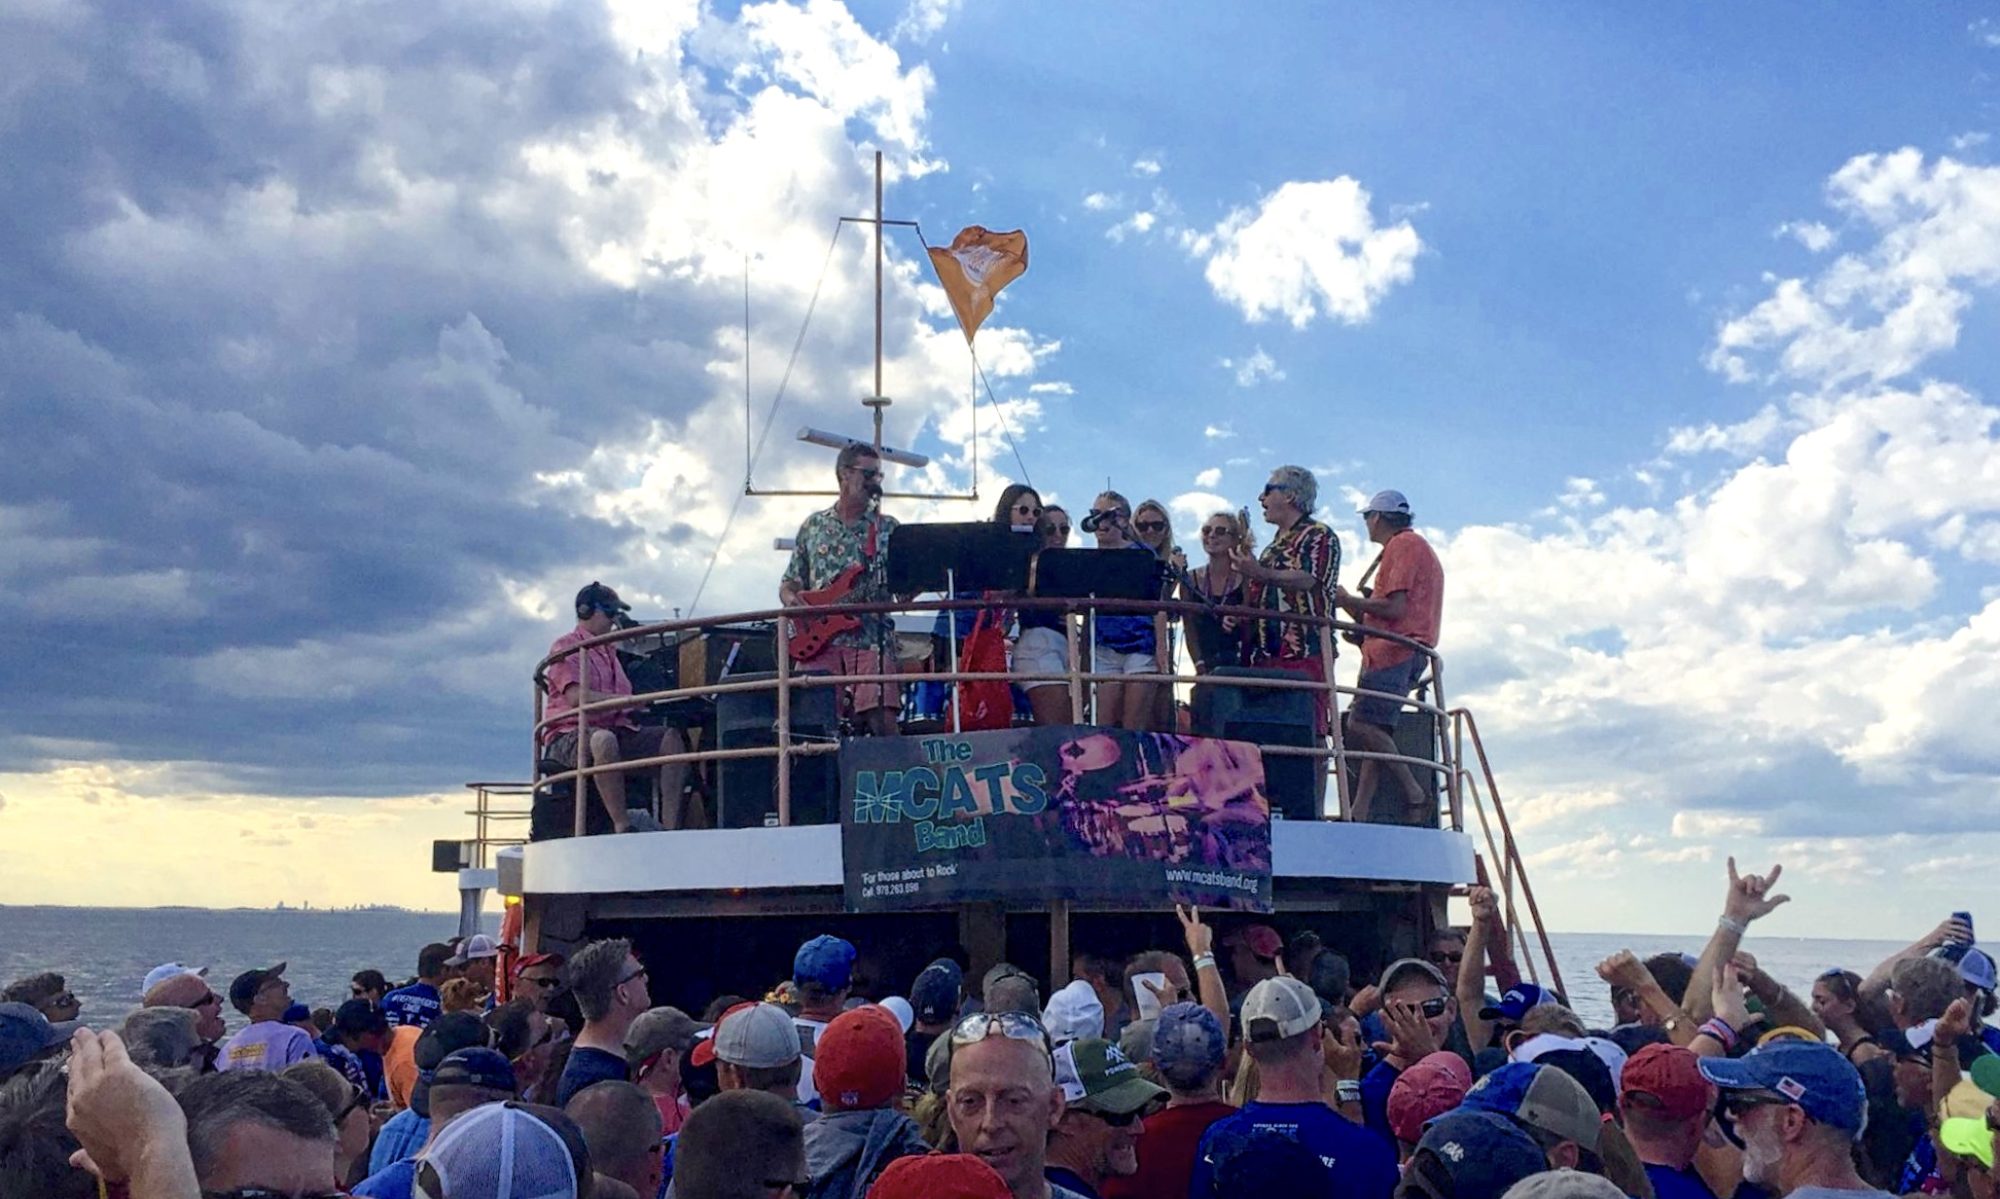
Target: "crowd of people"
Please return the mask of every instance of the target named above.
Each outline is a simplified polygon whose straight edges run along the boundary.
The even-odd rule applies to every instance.
[[[1247,666],[1326,683],[1336,645],[1324,628],[1296,618],[1344,617],[1362,626],[1358,692],[1342,724],[1348,747],[1367,755],[1397,755],[1394,733],[1407,697],[1423,685],[1426,660],[1414,646],[1436,647],[1442,618],[1443,571],[1435,552],[1414,528],[1410,501],[1397,490],[1378,491],[1359,510],[1379,554],[1352,593],[1340,583],[1341,547],[1338,535],[1317,517],[1320,484],[1311,471],[1287,464],[1273,471],[1256,501],[1272,538],[1260,551],[1248,508],[1213,513],[1201,523],[1199,566],[1179,546],[1168,509],[1156,499],[1135,504],[1114,489],[1098,493],[1079,525],[1098,551],[1128,555],[1152,565],[1157,597],[1205,607],[1182,623],[1196,674]],[[883,465],[873,448],[855,443],[836,462],[837,499],[802,523],[777,593],[781,604],[833,626],[794,667],[801,674],[878,677],[899,670],[890,620],[878,613],[842,617],[840,602],[892,603],[888,570],[899,522],[881,511]],[[1080,667],[1100,679],[1088,689],[1083,722],[1136,730],[1183,731],[1186,715],[1160,677],[1174,672],[1173,623],[1166,614],[1102,611],[1082,623]],[[963,591],[952,598],[982,600],[986,607],[938,613],[937,640],[967,641],[985,621],[1006,635],[1003,654],[976,669],[1011,672],[1019,699],[993,705],[1001,721],[1056,725],[1079,721],[1070,686],[1069,614],[1047,607],[1008,607],[1006,591]],[[629,621],[629,606],[612,587],[593,581],[575,596],[576,626],[552,644],[544,677],[545,704],[537,735],[549,771],[574,770],[581,745],[574,712],[583,693],[598,702],[635,693],[612,643],[578,648]],[[598,773],[597,792],[613,831],[704,826],[703,803],[682,761],[658,767],[660,815],[627,803],[623,770]],[[684,753],[689,739],[673,727],[646,723],[630,708],[611,707],[594,716],[584,755],[598,767]],[[1362,758],[1351,817],[1401,819],[1419,812],[1432,798],[1406,764],[1378,756]],[[1070,513],[1019,482],[1003,489],[992,517],[994,524],[1031,536],[1041,551],[1071,546]],[[843,722],[857,734],[894,735],[903,705],[899,689],[868,678],[838,687]],[[1311,692],[1318,735],[1327,736],[1334,715],[1327,691]],[[1395,788],[1378,795],[1378,772]],[[957,656],[935,653],[939,669]]]
[[[892,994],[855,994],[857,946],[827,934],[799,945],[790,972],[762,996],[716,995],[699,1015],[652,1004],[649,967],[625,940],[587,941],[568,956],[515,953],[483,935],[424,947],[405,986],[363,969],[331,1010],[294,1002],[283,963],[244,970],[218,991],[201,968],[166,962],[139,982],[142,1003],[114,1028],[91,1029],[60,974],[39,974],[10,984],[0,1005],[0,1199],[318,1199],[342,1195],[444,1199],[959,1199],[1503,1199],[1865,1199],[1887,1193],[1992,1198],[1993,1133],[2000,1124],[2000,1031],[1992,1027],[1996,969],[1962,912],[1866,973],[1828,968],[1802,996],[1769,976],[1741,946],[1752,925],[1787,901],[1770,874],[1738,874],[1733,860],[1714,932],[1695,954],[1614,955],[1597,967],[1617,1022],[1591,1029],[1561,995],[1517,976],[1493,894],[1471,890],[1472,920],[1356,988],[1347,957],[1309,930],[1241,923],[1220,939],[1198,913],[1181,911],[1182,944],[1120,959],[1079,953],[1070,980],[1046,996],[1030,971],[1002,962],[974,978],[953,946]],[[241,1019],[225,1036],[224,1003]]]

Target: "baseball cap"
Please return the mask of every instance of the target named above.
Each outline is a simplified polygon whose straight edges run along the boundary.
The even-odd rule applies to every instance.
[[[1696,1056],[1683,1047],[1665,1044],[1653,1044],[1642,1048],[1627,1061],[1622,1076],[1620,1097],[1626,1104],[1644,1107],[1670,1120],[1687,1119],[1710,1109],[1710,1087],[1700,1071]]]
[[[589,1154],[576,1124],[557,1109],[509,1102],[483,1105],[460,1115],[439,1131],[420,1159],[412,1194],[428,1199],[574,1199],[579,1193],[579,1179],[590,1178]]]
[[[1970,948],[1959,961],[1958,967],[1961,978],[1969,985],[1988,992],[1994,991],[2000,983],[1994,959],[1980,948]]]
[[[1411,957],[1397,960],[1384,969],[1378,984],[1378,990],[1385,995],[1412,972],[1419,972],[1429,981],[1434,982],[1441,987],[1450,987],[1439,968],[1424,959]]]
[[[298,1001],[289,1005],[281,1017],[281,1023],[294,1024],[312,1019],[311,1007]]]
[[[1471,1071],[1463,1059],[1453,1052],[1437,1051],[1424,1057],[1397,1076],[1387,1097],[1386,1115],[1391,1131],[1399,1141],[1414,1143],[1420,1141],[1427,1122],[1459,1106],[1473,1082]]]
[[[948,1021],[955,1015],[960,1001],[963,981],[962,971],[955,961],[947,958],[933,961],[920,972],[912,986],[909,998],[916,1020],[932,1024]]]
[[[1599,1071],[1590,1065],[1576,1066],[1577,1058],[1559,1055],[1572,1054],[1586,1054],[1595,1057],[1609,1076],[1611,1096],[1614,1100],[1627,1059],[1625,1050],[1609,1038],[1592,1036],[1574,1037],[1553,1033],[1542,1033],[1531,1037],[1516,1047],[1510,1056],[1513,1061],[1548,1063],[1549,1059],[1587,1081]]]
[[[1460,1107],[1433,1120],[1417,1144],[1408,1172],[1429,1194],[1457,1199],[1499,1199],[1518,1181],[1548,1169],[1546,1154],[1532,1137],[1508,1117],[1494,1112]]]
[[[205,966],[197,967],[185,966],[177,962],[168,962],[155,967],[146,974],[140,992],[141,1002],[154,987],[167,980],[184,974],[205,977],[209,968]]]
[[[1542,1171],[1523,1180],[1508,1191],[1509,1199],[1626,1199],[1623,1191],[1606,1176],[1569,1168]]]
[[[1053,1042],[1059,1043],[1086,1037],[1101,1037],[1104,1031],[1105,1014],[1102,1002],[1088,982],[1078,979],[1067,984],[1053,995],[1042,1015],[1042,1022]]]
[[[857,951],[851,943],[839,937],[822,934],[804,943],[794,956],[793,981],[798,984],[814,983],[834,992],[848,988]]]
[[[1937,1107],[1939,1115],[1944,1118],[1967,1117],[1982,1118],[1995,1099],[1969,1078],[1963,1078],[1939,1101]]]
[[[903,1033],[908,1033],[914,1027],[915,1019],[914,1009],[906,998],[898,996],[891,996],[881,999],[879,1006],[893,1015]]]
[[[490,1048],[475,1047],[456,1050],[446,1055],[432,1073],[430,1083],[433,1087],[454,1085],[478,1087],[512,1093],[516,1088],[516,1077],[510,1063],[504,1055]]]
[[[1974,1059],[1966,1071],[1971,1080],[1990,1096],[2000,1098],[2000,1057],[1993,1054],[1983,1054]]]
[[[867,1192],[867,1199],[1012,1199],[1012,1193],[1004,1180],[990,1164],[972,1154],[922,1154],[898,1158],[885,1168]]]
[[[47,1050],[66,1041],[78,1026],[78,1021],[68,1021],[57,1024],[51,1023],[40,1010],[31,1005],[17,1002],[0,1003],[0,1072],[10,1071],[28,1063]]]
[[[1246,945],[1254,956],[1268,960],[1276,960],[1283,953],[1283,940],[1276,930],[1266,924],[1250,924],[1231,932],[1224,940],[1225,946],[1233,946],[1240,943]]]
[[[1088,1112],[1125,1115],[1138,1111],[1153,1101],[1168,1098],[1166,1090],[1145,1079],[1136,1066],[1113,1044],[1099,1036],[1072,1041],[1059,1047],[1054,1054],[1056,1080],[1069,1106]]]
[[[1504,992],[1498,1004],[1483,1007],[1478,1014],[1485,1021],[1502,1020],[1512,1023],[1519,1023],[1528,1011],[1544,1003],[1561,1002],[1554,992],[1532,983],[1521,983]]]
[[[1260,981],[1250,991],[1242,1004],[1240,1018],[1246,1039],[1252,1042],[1268,1042],[1300,1035],[1319,1024],[1321,1010],[1320,1001],[1310,987],[1294,978],[1281,976]]]
[[[1562,1070],[1533,1063],[1508,1062],[1480,1079],[1467,1091],[1462,1108],[1498,1113],[1596,1152],[1602,1123],[1598,1107],[1582,1084]]]
[[[614,589],[595,580],[578,591],[575,598],[576,609],[601,608],[617,612],[629,612],[630,606],[623,601]]]
[[[1161,1075],[1176,1086],[1194,1085],[1220,1066],[1226,1054],[1226,1039],[1221,1023],[1207,1008],[1192,1002],[1179,1002],[1162,1009],[1153,1028],[1148,1057]]]
[[[1994,1135],[1982,1116],[1978,1118],[1963,1117],[1946,1119],[1940,1123],[1938,1139],[1943,1148],[1953,1153],[1974,1158],[1990,1170],[1994,1164]]]
[[[1774,1092],[1800,1107],[1815,1121],[1850,1132],[1857,1140],[1866,1125],[1867,1104],[1860,1073],[1839,1051],[1827,1045],[1785,1040],[1761,1047],[1740,1058],[1703,1058],[1696,1063],[1707,1080],[1726,1090],[1757,1090]]]
[[[270,968],[249,970],[237,976],[230,985],[228,997],[232,1006],[241,1013],[247,1015],[254,998],[270,979],[282,977],[287,965],[282,962]]]
[[[361,1035],[386,1029],[388,1025],[386,1014],[365,998],[354,998],[343,1002],[335,1012],[334,1028],[343,1034]]]
[[[694,1045],[700,1026],[682,1010],[671,1006],[660,1006],[648,1010],[634,1019],[623,1040],[623,1050],[629,1064],[636,1065],[670,1048],[685,1053]]]
[[[1376,492],[1358,512],[1362,514],[1379,513],[1410,515],[1411,510],[1408,500],[1400,491],[1387,489]]]
[[[419,1073],[411,1092],[410,1106],[422,1117],[429,1118],[429,1088],[432,1074],[451,1053],[465,1048],[484,1047],[488,1044],[488,1032],[480,1018],[469,1012],[454,1012],[440,1015],[419,1036],[413,1049],[413,1059]]]
[[[516,961],[513,968],[513,975],[519,978],[528,968],[548,964],[560,967],[565,961],[564,955],[557,953],[537,953],[523,956]]]
[[[447,965],[456,967],[463,966],[474,960],[498,957],[499,952],[498,947],[492,938],[484,934],[474,934],[463,941],[455,955],[447,960]]]
[[[731,1009],[719,1018],[710,1037],[695,1046],[690,1056],[691,1064],[700,1068],[717,1059],[745,1068],[771,1068],[785,1065],[803,1055],[798,1030],[789,1013],[773,1003],[748,1003]]]
[[[888,1010],[874,1004],[842,1013],[817,1037],[813,1071],[813,1085],[828,1106],[848,1110],[886,1107],[903,1090],[907,1060],[907,1048],[900,1025]]]

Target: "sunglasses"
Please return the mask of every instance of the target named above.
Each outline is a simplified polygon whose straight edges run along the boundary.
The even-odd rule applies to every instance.
[[[189,1009],[198,1009],[214,1005],[220,1005],[223,999],[217,994],[211,991],[203,997],[183,1006]]]
[[[883,472],[879,469],[850,468],[861,478],[865,481],[874,481],[879,480],[882,476]]]
[[[1463,951],[1453,952],[1440,951],[1429,954],[1430,960],[1434,963],[1443,963],[1447,962],[1455,964],[1462,962],[1464,956]]]
[[[520,983],[532,983],[538,986],[549,987],[557,985],[559,980],[554,976],[535,976],[523,975],[516,981]]]
[[[1273,492],[1290,494],[1292,490],[1290,485],[1278,483],[1267,483],[1259,492],[1260,498]]]
[[[1212,527],[1204,527],[1200,532],[1202,537],[1234,536],[1234,529],[1226,526],[1214,526]]]
[[[1015,504],[1012,511],[1029,515],[1033,517],[1039,517],[1044,510],[1039,506],[1023,502]]]
[[[1135,522],[1135,527],[1138,531],[1152,533],[1164,531],[1167,527],[1167,522],[1159,520],[1143,520]]]
[[[1447,997],[1440,995],[1415,1003],[1417,1007],[1423,1016],[1429,1019],[1441,1018],[1447,1011],[1449,1001]]]
[[[1050,527],[1052,531],[1063,538],[1067,539],[1071,532],[1071,526],[1066,523]]]
[[[1096,1111],[1083,1111],[1080,1113],[1096,1118],[1109,1126],[1119,1128],[1128,1127],[1141,1118],[1141,1110],[1135,1110],[1127,1113],[1115,1113]],[[1081,1110],[1073,1108],[1069,1110]]]
[[[996,1034],[1009,1039],[1031,1042],[1039,1047],[1044,1055],[1052,1060],[1053,1051],[1048,1033],[1038,1018],[1028,1013],[1011,1011],[994,1013],[975,1013],[965,1017],[952,1029],[950,1041],[951,1046],[965,1046],[979,1043]]]
[[[1728,1140],[1740,1149],[1744,1147],[1744,1143],[1736,1131],[1735,1123],[1754,1108],[1770,1106],[1793,1106],[1792,1101],[1780,1095],[1749,1093],[1725,1093],[1718,1101],[1718,1124]]]
[[[351,1113],[365,1105],[369,1098],[361,1089],[350,1084],[351,1095],[349,1101],[334,1117],[334,1124],[338,1127]]]

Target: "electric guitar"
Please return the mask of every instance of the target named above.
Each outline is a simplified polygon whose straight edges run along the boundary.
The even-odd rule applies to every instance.
[[[793,620],[791,636],[788,645],[789,655],[794,662],[805,662],[819,655],[838,635],[861,628],[861,617],[852,614],[835,611],[824,615]],[[799,599],[809,606],[828,606],[837,604],[854,590],[864,573],[864,566],[857,563],[846,568],[825,587],[799,593]]]

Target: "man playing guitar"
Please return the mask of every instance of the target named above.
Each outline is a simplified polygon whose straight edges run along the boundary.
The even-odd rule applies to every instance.
[[[882,473],[880,457],[870,445],[854,443],[841,450],[835,467],[840,494],[832,507],[809,515],[798,531],[794,551],[779,588],[780,603],[789,608],[853,602],[885,602],[890,599],[883,565],[896,519],[878,513]],[[833,610],[820,617],[795,620],[792,631],[797,671],[844,676],[882,674],[891,660],[884,649],[894,644],[890,617],[878,614],[855,616]],[[878,683],[856,683],[843,688],[843,708],[861,731],[890,736],[896,732],[894,693]]]

